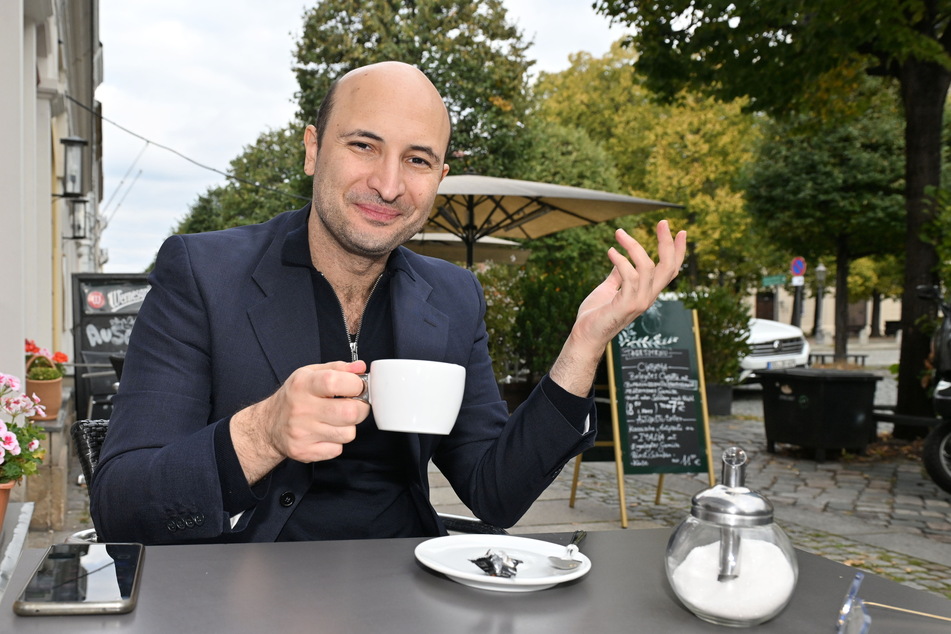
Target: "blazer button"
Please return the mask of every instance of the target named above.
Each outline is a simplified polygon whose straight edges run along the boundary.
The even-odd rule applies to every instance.
[[[177,528],[176,524],[174,520],[169,520],[166,525],[166,528],[171,532],[176,532]]]
[[[288,491],[281,494],[279,501],[280,505],[284,507],[289,507],[293,505],[295,501],[295,496],[292,492]]]

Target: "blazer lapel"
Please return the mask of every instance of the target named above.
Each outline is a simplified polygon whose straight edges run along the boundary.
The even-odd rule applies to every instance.
[[[416,274],[404,259],[399,266],[399,273],[394,277],[392,294],[394,343],[396,356],[402,358],[440,361],[444,359],[448,342],[450,321],[448,316],[428,303],[428,299],[433,289],[429,283]]]
[[[406,260],[401,251],[396,253],[398,274],[393,278],[392,295],[394,344],[395,356],[400,358],[442,361],[445,357],[448,343],[450,319],[446,314],[432,306],[428,301],[433,289],[431,285],[416,273]],[[422,459],[422,437],[417,434],[405,434],[415,475],[424,491],[429,490],[425,474],[427,462]],[[431,450],[427,447],[427,460]],[[431,443],[431,437],[425,441]]]
[[[278,232],[252,276],[266,296],[248,310],[248,315],[257,338],[280,384],[284,382],[293,371],[302,366],[315,363],[320,359],[319,336],[313,290],[309,270],[303,267],[284,265],[280,256],[287,233],[305,222],[308,215],[304,208]]]

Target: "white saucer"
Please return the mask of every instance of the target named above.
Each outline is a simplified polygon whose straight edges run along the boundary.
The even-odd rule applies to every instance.
[[[554,568],[549,561],[548,556],[564,557],[566,547],[546,541],[505,535],[470,535],[466,534],[434,538],[421,543],[415,548],[415,556],[419,562],[463,585],[488,590],[510,592],[528,592],[546,589],[584,576],[591,568],[591,561],[582,552],[576,555],[582,564],[573,570],[561,571]],[[523,561],[517,567],[517,573],[513,578],[495,577],[485,574],[471,561],[485,555],[488,549],[502,550],[510,557]]]

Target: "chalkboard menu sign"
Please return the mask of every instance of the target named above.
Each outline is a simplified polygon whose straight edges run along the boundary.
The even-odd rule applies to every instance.
[[[617,422],[624,472],[630,474],[657,473],[701,473],[709,470],[709,448],[703,385],[695,313],[685,308],[681,301],[658,299],[653,306],[614,338],[609,354],[612,395]]]
[[[84,273],[73,275],[74,323],[74,359],[77,366],[75,386],[77,411],[81,417],[108,418],[110,407],[98,408],[89,415],[89,403],[106,401],[105,397],[113,393],[113,386],[117,379],[111,369],[110,356],[124,354],[137,315],[144,299],[150,288],[146,274],[102,274]]]

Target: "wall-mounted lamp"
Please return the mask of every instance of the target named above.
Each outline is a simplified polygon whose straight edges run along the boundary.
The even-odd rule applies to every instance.
[[[83,193],[83,150],[88,144],[87,140],[77,137],[65,137],[60,140],[65,149],[64,161],[63,192],[60,196],[68,198],[80,197]]]
[[[88,238],[89,221],[87,209],[88,200],[84,198],[71,198],[69,201],[70,206],[69,213],[69,220],[72,234],[69,239],[80,240]]]

